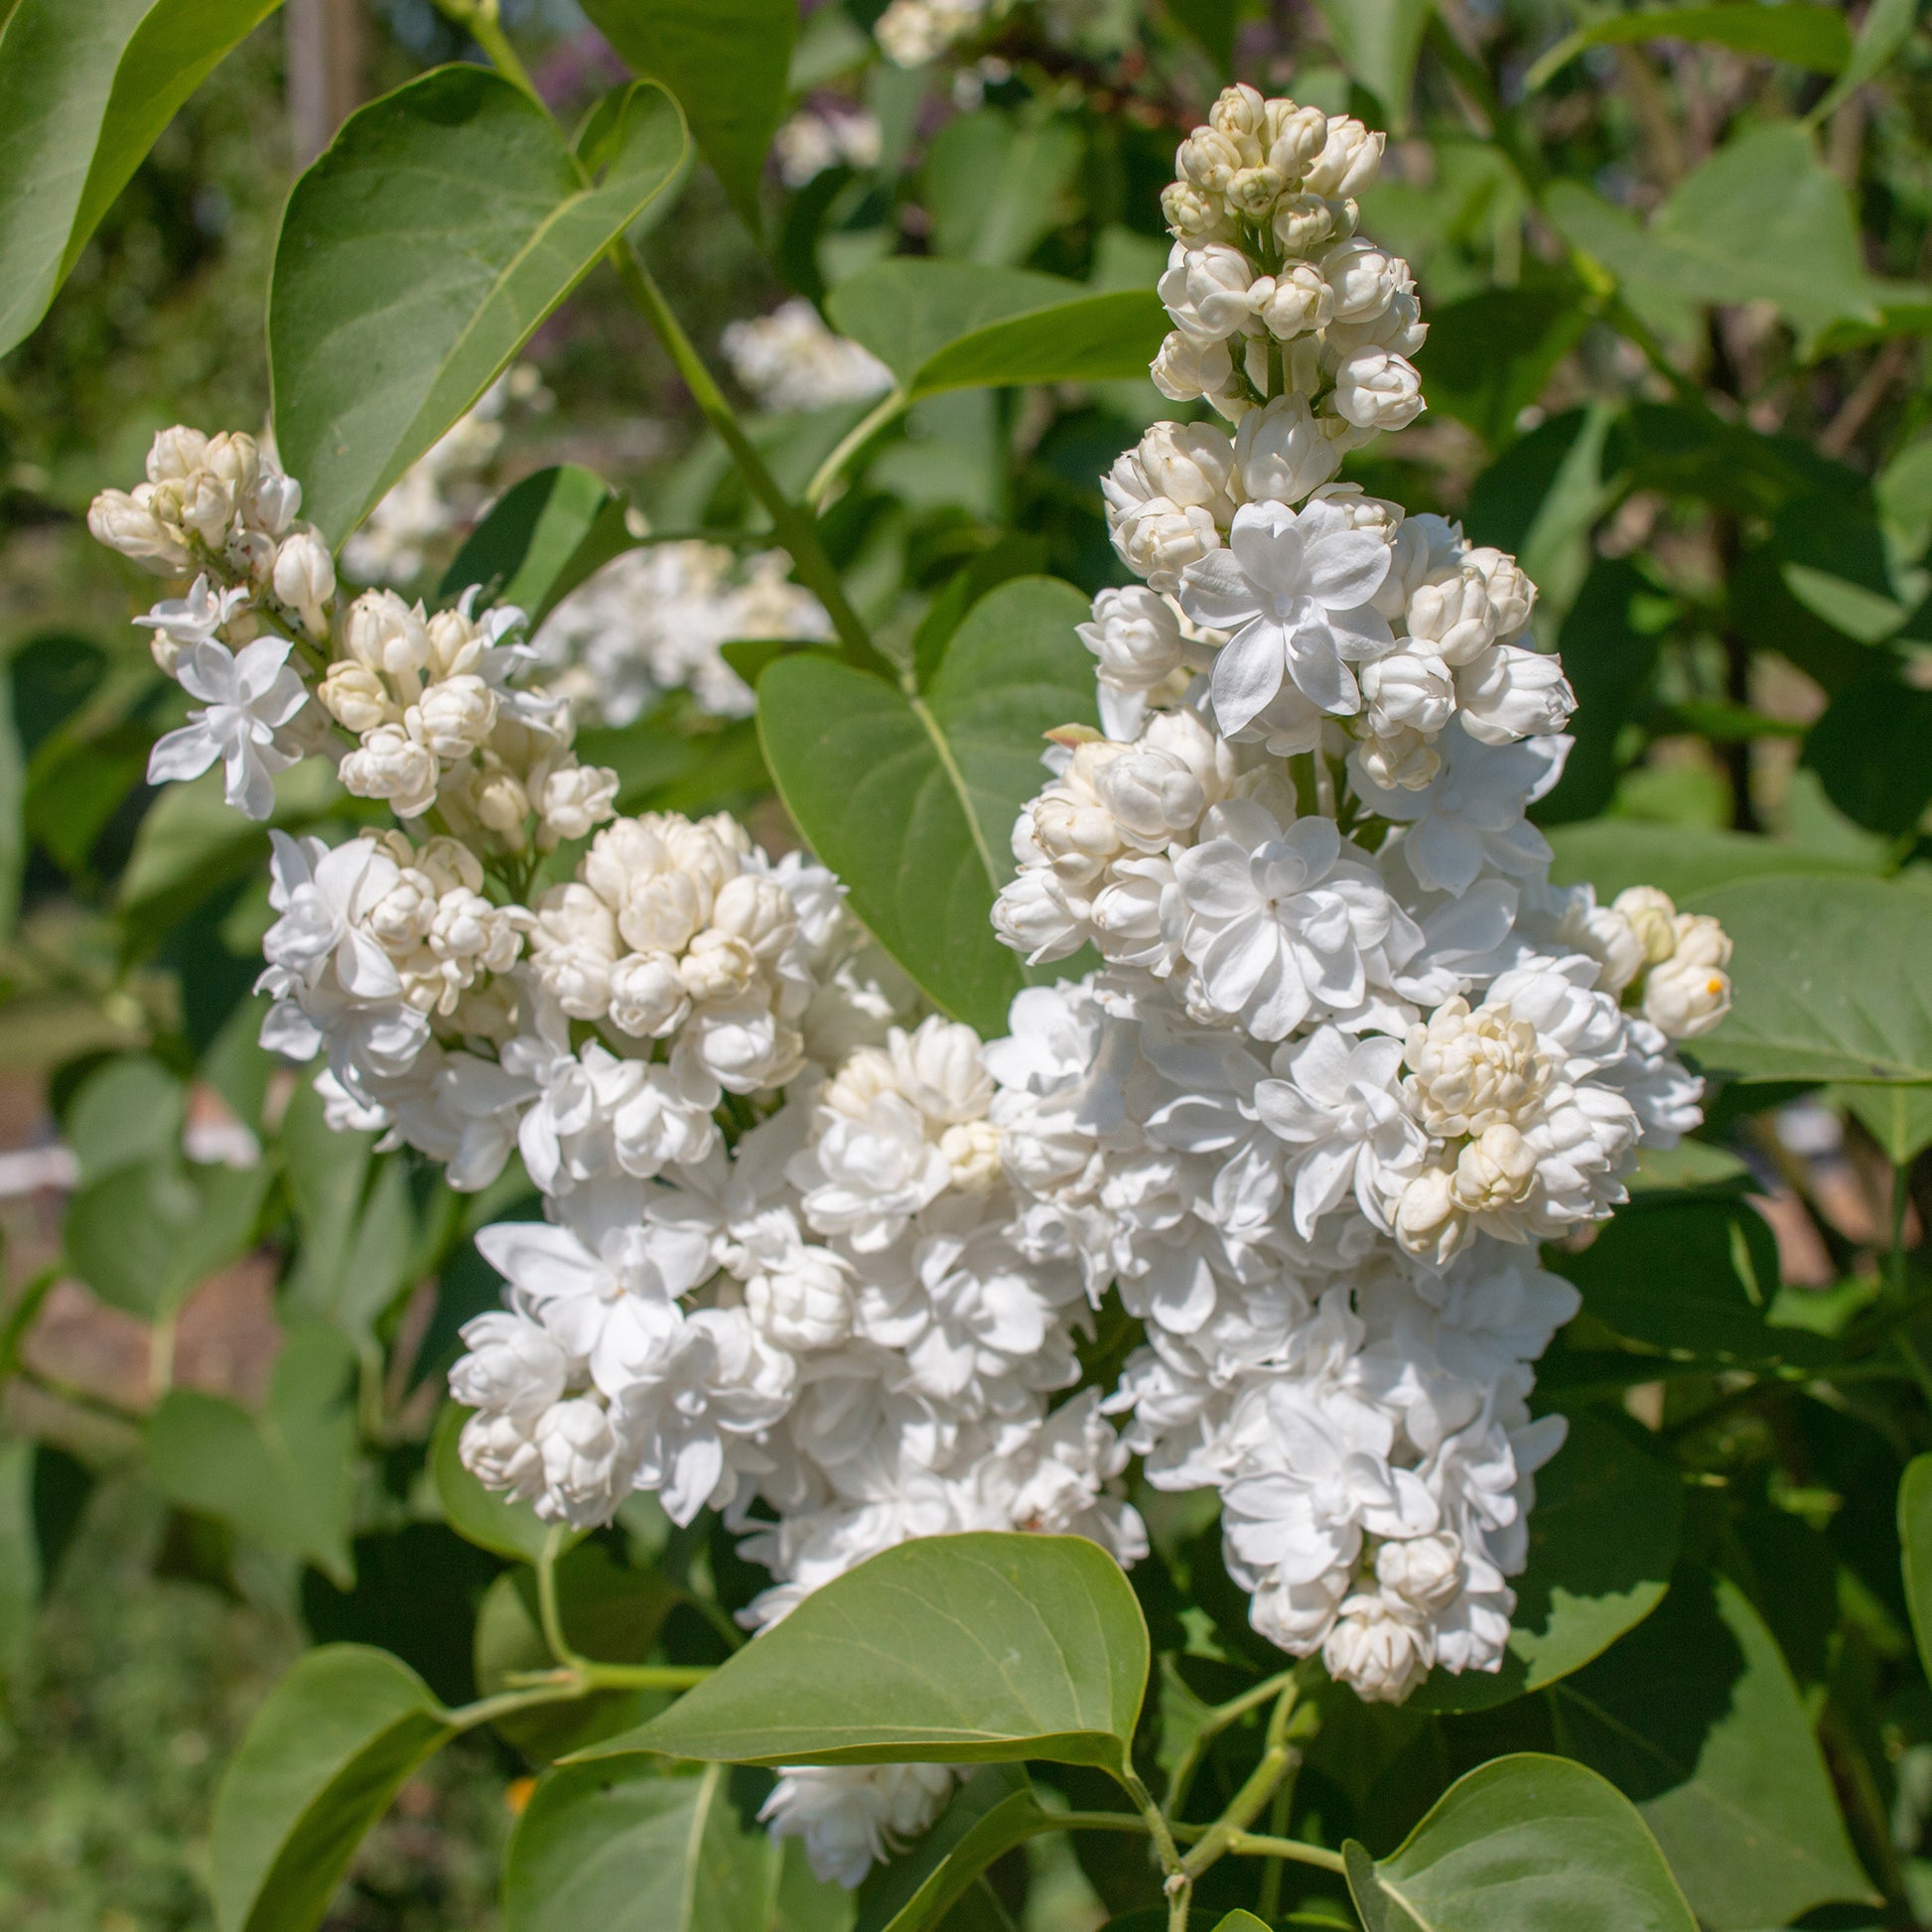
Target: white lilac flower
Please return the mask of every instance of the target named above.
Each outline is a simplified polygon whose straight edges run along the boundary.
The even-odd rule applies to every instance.
[[[1227,548],[1188,564],[1181,576],[1179,601],[1194,621],[1233,633],[1215,658],[1212,682],[1215,714],[1224,732],[1240,731],[1277,695],[1286,679],[1326,712],[1349,714],[1360,708],[1359,688],[1349,665],[1390,646],[1393,633],[1370,602],[1388,572],[1391,551],[1385,535],[1351,527],[1345,511],[1333,502],[1316,501],[1298,512],[1281,503],[1249,503],[1235,513]]]
[[[276,731],[289,722],[308,700],[302,679],[287,663],[292,646],[287,639],[263,635],[234,653],[210,636],[191,643],[176,658],[173,674],[185,690],[204,704],[189,714],[190,723],[158,740],[150,756],[147,778],[153,783],[191,779],[218,761],[223,765],[226,802],[255,820],[267,820],[274,807],[273,776],[295,760],[276,746]]]

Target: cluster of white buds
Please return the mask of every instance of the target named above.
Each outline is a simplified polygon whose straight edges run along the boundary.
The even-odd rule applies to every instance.
[[[892,0],[873,27],[880,49],[894,65],[907,69],[924,66],[979,30],[994,11],[1002,11],[1011,0]]]

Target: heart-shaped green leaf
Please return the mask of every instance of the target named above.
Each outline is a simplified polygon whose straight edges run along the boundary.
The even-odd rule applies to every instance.
[[[547,114],[522,89],[485,69],[463,65],[436,69],[355,113],[292,193],[278,242],[270,292],[269,333],[277,437],[284,465],[304,485],[304,510],[339,543],[397,478],[467,410],[549,313],[677,175],[687,144],[676,103],[652,83],[634,85],[602,146],[609,156],[598,180],[591,183]]]
[[[1053,579],[1026,578],[1000,585],[971,610],[948,644],[934,676],[917,698],[816,651],[796,652],[769,665],[760,679],[759,723],[767,762],[796,823],[820,858],[846,882],[856,913],[937,1004],[990,1035],[1000,1032],[1025,975],[1017,958],[995,938],[988,918],[995,893],[1013,874],[1010,835],[1019,809],[1045,781],[1038,759],[1043,732],[1062,724],[1095,722],[1091,661],[1074,632],[1087,608],[1081,593]]]
[[[882,1553],[812,1593],[777,1626],[743,1649],[658,1719],[581,1756],[588,1758],[641,1749],[696,1760],[759,1763],[999,1762],[1032,1758],[1123,1768],[1139,1713],[1150,1658],[1146,1626],[1132,1588],[1111,1557],[1085,1539],[987,1532],[914,1540]]]
[[[761,231],[758,191],[767,149],[786,102],[788,70],[799,19],[796,0],[586,0],[586,12],[634,73],[661,82],[680,102],[699,148],[720,179],[732,203],[755,235]]]
[[[0,288],[0,355],[24,339],[40,321],[103,215],[184,101],[227,53],[280,4],[280,0],[19,0],[0,34],[0,258],[7,266]]]
[[[1732,939],[1733,1010],[1715,1033],[1694,1042],[1699,1062],[1754,1079],[1925,1082],[1932,1079],[1932,897],[1903,885],[1849,877],[1742,880],[1697,897],[1691,908],[1718,916]]]
[[[271,1693],[227,1768],[215,1799],[209,1853],[219,1932],[313,1932],[357,1845],[410,1773],[456,1732],[440,1705],[416,1673],[384,1651],[360,1645],[330,1645],[307,1652]]]
[[[1659,1848],[1634,1808],[1610,1783],[1583,1766],[1562,1758],[1526,1753],[1498,1758],[1457,1780],[1391,1857],[1375,1862],[1352,1841],[1344,1849],[1348,1886],[1368,1932],[1552,1932],[1557,1926],[1635,1932],[1695,1932],[1695,1922]]]

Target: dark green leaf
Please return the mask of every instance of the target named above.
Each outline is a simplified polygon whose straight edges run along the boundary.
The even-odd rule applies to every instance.
[[[1643,1820],[1613,1786],[1576,1762],[1523,1752],[1496,1759],[1456,1781],[1394,1855],[1372,1863],[1359,1845],[1346,1847],[1348,1884],[1368,1932],[1553,1932],[1559,1927],[1623,1932],[1696,1932],[1691,1913]]]
[[[1565,287],[1488,289],[1431,312],[1426,376],[1430,407],[1465,423],[1495,449],[1513,438],[1520,413],[1538,399],[1553,369],[1583,334],[1588,319],[1576,292]]]
[[[307,1558],[346,1589],[354,1577],[347,1535],[355,1481],[354,1352],[335,1328],[304,1321],[289,1329],[275,1366],[266,1407],[258,1417],[224,1399],[190,1389],[173,1389],[160,1403],[147,1424],[148,1468],[158,1486],[177,1505],[217,1519],[265,1547]]]
[[[1828,1097],[1844,1106],[1870,1133],[1893,1166],[1906,1166],[1932,1142],[1932,1085],[1845,1085],[1828,1088]]]
[[[1117,379],[1144,376],[1166,334],[1167,313],[1151,289],[1082,296],[1041,312],[995,322],[956,338],[919,364],[909,391],[914,398],[960,388]]]
[[[1592,564],[1558,632],[1558,647],[1579,702],[1573,728],[1575,740],[1560,782],[1535,810],[1537,821],[1544,826],[1596,816],[1611,802],[1619,769],[1618,741],[1628,724],[1646,708],[1659,652],[1659,638],[1640,630],[1632,621],[1634,604],[1649,592],[1649,585],[1631,563],[1621,558],[1598,558]]]
[[[1615,818],[1547,828],[1556,855],[1551,877],[1560,884],[1591,883],[1604,902],[1634,884],[1654,884],[1682,904],[1691,897],[1739,880],[1765,878],[1767,891],[1783,892],[1783,881],[1792,876],[1860,873],[1868,868],[1849,855],[1732,831]]]
[[[770,139],[784,109],[788,69],[798,23],[797,0],[585,0],[586,11],[633,72],[661,82],[680,102],[699,148],[719,177],[733,205],[756,236],[761,228],[758,189]]]
[[[1406,132],[1416,63],[1429,13],[1428,0],[1319,0],[1320,9],[1342,64],[1350,75],[1377,98],[1393,131]]]
[[[361,1646],[342,1645],[314,1649],[301,1658],[264,1704],[225,1772],[216,1798],[208,1853],[219,1932],[313,1932],[357,1845],[412,1771],[455,1733],[440,1706],[417,1675],[385,1652]]]
[[[269,334],[278,442],[285,464],[304,483],[304,510],[338,544],[397,478],[468,409],[543,320],[677,174],[686,142],[677,108],[657,86],[641,83],[628,95],[610,161],[597,185],[589,185],[548,115],[517,86],[484,69],[458,65],[431,72],[355,113],[291,195],[279,239],[270,291]]]
[[[18,0],[0,35],[0,257],[8,266],[0,294],[0,355],[24,339],[39,322],[100,220],[177,110],[226,53],[276,9],[280,0],[91,0],[77,8],[68,0]]]
[[[1683,1510],[1681,1485],[1673,1471],[1606,1422],[1586,1413],[1573,1419],[1569,1439],[1550,1464],[1537,1474],[1527,1570],[1514,1583],[1517,1598],[1509,1644],[1500,1672],[1453,1675],[1437,1670],[1410,1702],[1416,1710],[1447,1712],[1479,1710],[1546,1686],[1584,1666],[1650,1613],[1664,1597],[1679,1551]]]
[[[800,652],[770,665],[760,681],[759,730],[769,767],[799,828],[818,856],[846,882],[856,913],[937,1004],[991,1035],[1003,1031],[1008,1005],[1026,980],[1017,958],[995,939],[987,916],[996,892],[1012,874],[1010,830],[1021,807],[1041,785],[1041,734],[1061,724],[1094,722],[1092,666],[1073,629],[1087,608],[1082,594],[1052,579],[1010,581],[979,601],[953,636],[935,674],[918,699],[817,652]]]
[[[1600,1660],[1550,1691],[1561,1746],[1613,1779],[1637,1804],[1701,1919],[1719,1932],[1785,1924],[1818,1903],[1870,1899],[1869,1887],[1850,1847],[1811,1722],[1774,1639],[1741,1591],[1724,1578],[1687,1570],[1656,1613]]]
[[[554,606],[609,561],[635,543],[625,523],[625,499],[592,473],[576,465],[560,465],[534,473],[504,492],[469,537],[445,574],[438,593],[454,599],[473,585],[483,585],[484,600],[523,609],[533,629]]]
[[[1916,1456],[1906,1467],[1900,1481],[1897,1500],[1897,1526],[1901,1548],[1904,1588],[1922,1669],[1932,1675],[1932,1452]]]
[[[1167,10],[1206,53],[1218,73],[1226,73],[1232,70],[1236,30],[1243,10],[1243,0],[1167,0]]]
[[[1725,46],[1738,52],[1772,58],[1818,72],[1837,74],[1852,58],[1852,43],[1842,13],[1831,7],[1796,3],[1780,5],[1738,4],[1645,8],[1610,15],[1565,38],[1538,60],[1524,79],[1527,89],[1539,88],[1564,65],[1592,46],[1638,43],[1654,39],[1672,39]]]
[[[1699,1061],[1752,1079],[1932,1081],[1932,897],[1905,886],[1857,878],[1747,879],[1698,896],[1693,908],[1719,917],[1732,940],[1733,1009],[1718,1031],[1695,1043]]]
[[[1148,1667],[1147,1632],[1133,1591],[1111,1557],[1083,1538],[973,1533],[915,1540],[886,1551],[825,1586],[652,1723],[590,1755],[640,1749],[708,1761],[780,1763],[998,1762],[1031,1758],[1121,1767],[1136,1725]]]
[[[906,1856],[875,1869],[862,1890],[856,1932],[921,1932],[936,1925],[997,1859],[1030,1838],[1054,1828],[1051,1813],[1041,1806],[1024,1770],[1016,1764],[994,1764],[979,1770],[962,1786],[943,1815]]]
[[[1914,829],[1932,798],[1932,759],[1926,753],[1932,742],[1932,693],[1882,674],[1841,689],[1805,739],[1802,762],[1817,771],[1833,804],[1855,822],[1878,833],[1896,836]]]

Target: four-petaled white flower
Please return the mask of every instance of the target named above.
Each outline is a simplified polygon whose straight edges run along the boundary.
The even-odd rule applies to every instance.
[[[190,712],[188,725],[164,736],[152,749],[148,770],[149,783],[195,778],[219,759],[224,765],[226,802],[255,820],[267,820],[274,807],[273,775],[295,762],[293,756],[276,748],[275,731],[290,722],[308,698],[301,676],[287,664],[292,643],[281,637],[265,636],[245,645],[237,655],[209,636],[191,643],[176,661],[175,676],[191,696],[204,700],[204,709]]]

